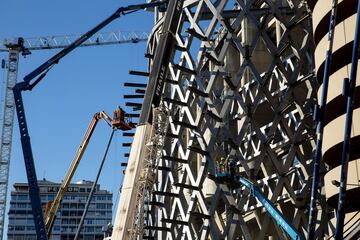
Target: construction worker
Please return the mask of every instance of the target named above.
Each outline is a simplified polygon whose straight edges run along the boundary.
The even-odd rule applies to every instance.
[[[216,171],[219,176],[222,176],[226,174],[225,172],[226,170],[226,159],[224,157],[220,157],[216,162],[216,169],[217,167]]]
[[[228,163],[229,167],[229,174],[233,177],[235,176],[237,172],[235,160],[233,159],[229,159]]]
[[[125,121],[125,114],[123,109],[119,106],[118,107],[114,112],[114,114],[113,118],[114,122],[124,123]]]
[[[133,122],[127,121],[125,119],[125,112],[119,105],[118,107],[113,113],[113,118],[112,123],[115,128],[120,129],[124,131],[130,130],[135,127],[135,124],[131,123]]]

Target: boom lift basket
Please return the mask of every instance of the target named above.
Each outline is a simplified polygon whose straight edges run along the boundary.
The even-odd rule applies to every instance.
[[[125,111],[120,107],[118,107],[113,113],[113,117],[112,124],[114,128],[119,129],[125,131],[130,130],[135,127],[135,124],[131,122],[129,118],[125,118]]]

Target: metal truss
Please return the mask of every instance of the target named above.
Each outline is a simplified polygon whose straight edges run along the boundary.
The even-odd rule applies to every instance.
[[[82,44],[80,46],[109,45],[123,43],[135,43],[145,41],[147,41],[148,37],[148,33],[144,32],[117,31],[116,31],[111,32],[103,33],[96,33]],[[64,48],[68,46],[76,40],[82,35],[80,34],[75,34],[71,35],[63,35],[45,36],[28,38],[24,38],[24,42],[23,45],[25,49],[30,50],[38,50],[51,49]],[[0,51],[9,51],[7,46],[17,44],[18,42],[18,38],[10,39],[11,38],[0,41]]]
[[[16,83],[18,71],[19,51],[17,50],[9,50],[8,68],[8,72],[6,84],[4,103],[2,126],[2,131],[0,147],[0,212],[0,238],[2,238],[4,230],[4,225],[6,210],[7,192],[9,173],[10,159],[11,155],[12,139],[13,122],[14,116],[14,99],[13,95],[12,90]]]
[[[314,130],[311,109],[316,101],[316,86],[313,74],[313,54],[311,20],[305,4],[298,1],[248,0],[187,0],[184,4],[183,14],[176,35],[176,50],[173,54],[163,95],[163,102],[172,114],[168,116],[170,124],[156,176],[147,211],[146,239],[287,239],[285,235],[246,188],[216,183],[208,178],[208,173],[214,174],[216,161],[223,157],[236,162],[240,174],[255,183],[297,229],[304,234],[306,229],[309,198],[312,152],[314,148]],[[157,25],[149,43],[150,56],[155,50],[157,38],[162,29]],[[316,237],[321,238],[323,233],[319,230]]]
[[[142,239],[144,232],[144,227],[147,220],[147,212],[149,209],[149,205],[151,200],[150,197],[153,192],[153,187],[155,183],[156,179],[156,174],[158,169],[158,165],[160,160],[162,156],[162,150],[164,146],[166,135],[169,123],[169,112],[162,103],[158,108],[153,109],[153,113],[152,130],[149,141],[146,145],[146,149],[145,156],[139,178],[136,183],[137,194],[136,199],[136,213],[134,216],[135,219],[132,221],[133,225],[131,230],[130,239]]]

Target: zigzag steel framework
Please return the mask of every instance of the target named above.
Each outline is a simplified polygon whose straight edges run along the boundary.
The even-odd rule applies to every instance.
[[[145,227],[135,239],[284,239],[287,237],[247,189],[216,183],[208,178],[208,172],[214,174],[216,161],[222,157],[234,160],[241,175],[255,183],[293,225],[304,235],[306,230],[312,167],[311,163],[314,146],[314,126],[311,110],[316,101],[317,84],[313,74],[314,68],[311,19],[306,3],[300,1],[244,0],[231,1],[223,0],[185,0],[175,36],[174,51],[168,66],[161,105],[167,112],[168,120],[161,157],[146,165],[155,173],[152,187],[144,188],[142,205],[134,203],[130,209],[122,208],[125,202],[133,202],[137,189],[136,184],[143,171],[143,160],[137,162],[131,159],[132,153],[140,159],[144,158],[146,145],[153,144],[151,134],[145,134],[144,142],[134,142],[123,184],[131,183],[136,185],[124,185],[117,215],[114,227],[113,240],[119,231],[134,233],[134,228],[119,223],[125,219],[134,219],[135,223],[143,223]],[[148,53],[154,55],[162,30],[162,19],[160,15],[148,44]],[[324,224],[323,198],[319,198],[318,224]],[[316,237],[321,240],[325,233],[322,228],[317,228]],[[135,136],[145,130],[145,126],[137,129]],[[150,58],[150,73],[153,64]]]

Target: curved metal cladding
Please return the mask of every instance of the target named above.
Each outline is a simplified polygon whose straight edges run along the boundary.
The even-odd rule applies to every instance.
[[[317,84],[312,74],[314,68],[311,19],[305,4],[297,1],[249,0],[230,1],[226,0],[209,1],[186,0],[175,36],[175,51],[172,55],[168,69],[161,101],[169,112],[169,125],[162,157],[156,160],[156,180],[152,192],[146,197],[144,214],[145,238],[151,239],[285,239],[285,234],[257,200],[245,187],[216,183],[208,177],[208,172],[214,174],[216,161],[223,158],[233,162],[242,176],[254,182],[265,195],[301,234],[305,234],[309,199],[312,152],[314,148],[314,125],[310,112],[316,100]],[[161,31],[161,25],[157,24],[149,43],[149,56],[154,54]],[[150,59],[150,68],[154,65]]]
[[[323,161],[329,166],[329,170],[325,176],[325,190],[328,205],[333,208],[337,207],[339,188],[335,181],[340,181],[340,170],[342,146],[344,136],[346,105],[346,98],[342,96],[343,84],[343,79],[350,76],[351,62],[351,56],[355,29],[357,0],[343,0],[338,2],[338,8],[337,13],[333,47],[332,62],[330,69],[329,87],[325,118],[326,124],[324,131],[323,154]],[[358,70],[355,94],[355,104],[353,116],[353,124],[350,145],[351,143],[350,152],[348,178],[345,207],[346,217],[345,222],[349,223],[345,225],[344,232],[355,222],[359,220],[359,216],[352,217],[360,210],[360,190],[359,186],[360,174],[360,162],[358,161],[360,157],[360,87],[359,72]],[[325,0],[318,0],[311,3],[313,7],[313,18],[314,38],[316,47],[315,52],[315,58],[317,77],[320,86],[318,92],[319,99],[322,91],[322,76],[324,71],[325,55],[327,44],[327,31],[329,23],[329,17],[331,9],[331,1]],[[352,218],[350,222],[347,221]],[[335,219],[331,221],[334,223]]]

